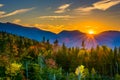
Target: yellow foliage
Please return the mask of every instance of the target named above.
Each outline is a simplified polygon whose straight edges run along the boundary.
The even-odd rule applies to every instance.
[[[22,65],[22,64],[15,63],[11,63],[10,65],[6,67],[6,74],[8,74],[12,76],[17,75],[18,71],[19,72]]]
[[[82,65],[77,68],[76,69],[75,73],[76,75],[83,74],[84,70],[84,66]]]
[[[85,54],[86,50],[83,49],[82,48],[79,52],[78,56],[82,56],[81,55]]]
[[[82,78],[83,76],[83,78],[89,75],[89,72],[88,68],[84,68],[84,66],[82,65],[78,67],[77,66],[75,73],[77,75],[81,75]]]
[[[94,68],[92,68],[91,72],[93,75],[97,73],[96,72]]]
[[[10,77],[7,77],[6,80],[11,80]]]

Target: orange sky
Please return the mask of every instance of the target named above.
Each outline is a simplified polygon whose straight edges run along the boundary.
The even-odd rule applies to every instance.
[[[120,0],[66,0],[62,1],[56,0],[35,0],[23,1],[25,0],[11,2],[6,0],[1,0],[0,3],[0,21],[3,22],[10,22],[14,23],[19,24],[30,27],[37,27],[37,28],[57,33],[61,32],[63,30],[78,30],[82,32],[88,33],[91,30],[95,32],[96,34],[107,30],[116,30],[120,31],[120,24],[119,26],[120,20]]]

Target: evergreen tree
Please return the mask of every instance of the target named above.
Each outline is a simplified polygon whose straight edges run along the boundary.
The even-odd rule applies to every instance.
[[[42,42],[43,43],[45,43],[46,40],[44,36]]]
[[[85,42],[83,39],[82,43],[81,47],[82,45],[82,49],[85,49],[85,45],[86,47]]]

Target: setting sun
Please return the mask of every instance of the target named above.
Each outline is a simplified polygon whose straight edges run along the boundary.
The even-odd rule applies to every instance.
[[[120,0],[0,0],[0,80],[85,80],[120,80]]]
[[[91,34],[95,34],[95,31],[91,30],[89,30],[88,33]]]

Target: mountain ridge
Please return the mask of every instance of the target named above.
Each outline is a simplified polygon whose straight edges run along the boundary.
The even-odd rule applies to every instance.
[[[20,25],[12,23],[6,22],[8,23],[1,23],[0,21],[0,31],[3,31],[14,34],[21,36],[23,36],[34,40],[41,41],[42,41],[43,37],[45,37],[45,38],[50,40],[51,44],[52,43],[57,39],[58,39],[61,46],[63,42],[64,44],[65,42],[66,46],[71,47],[76,46],[81,47],[81,44],[83,40],[86,42],[87,46],[91,46],[90,47],[94,46],[94,44],[92,43],[96,42],[95,45],[101,45],[106,45],[112,48],[116,46],[119,47],[120,45],[120,31],[116,31],[112,30],[113,31],[109,30],[111,31],[105,31],[98,34],[92,35],[94,36],[94,40],[92,42],[92,38],[91,40],[89,36],[89,40],[87,34],[79,31],[77,30],[70,31],[64,30],[57,34],[56,34],[52,32],[43,30],[33,27],[27,27]]]

